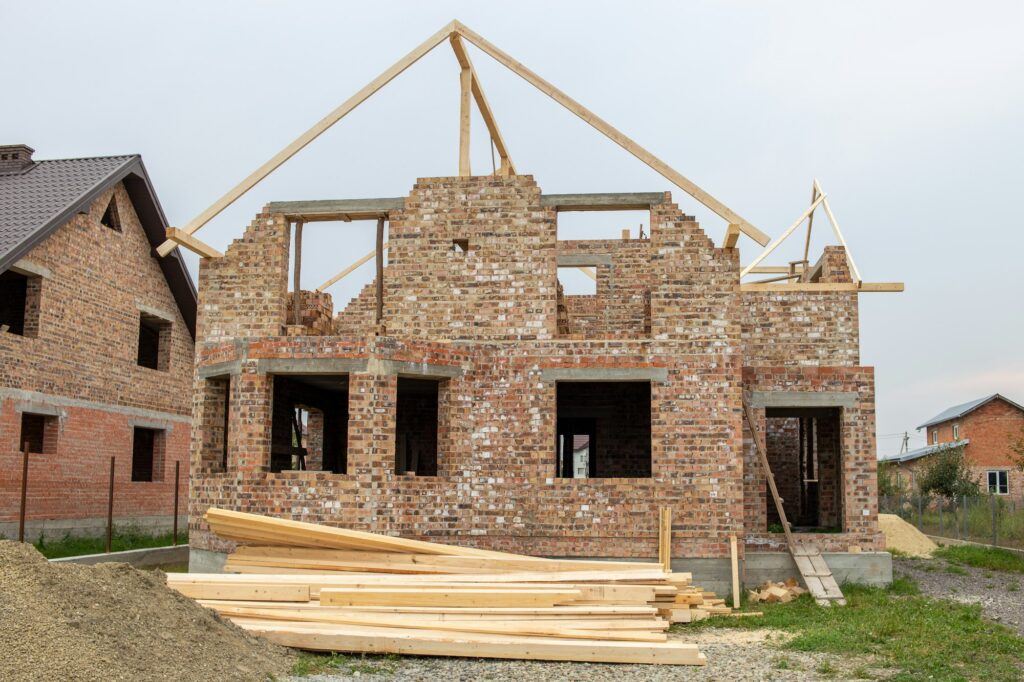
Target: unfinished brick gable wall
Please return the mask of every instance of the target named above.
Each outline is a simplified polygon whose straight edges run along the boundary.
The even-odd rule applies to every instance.
[[[389,256],[385,286],[385,313],[388,334],[405,338],[452,339],[548,339],[556,336],[556,239],[554,210],[540,207],[540,191],[531,176],[493,177],[420,179],[405,202],[405,209],[392,214],[389,232]],[[457,240],[469,240],[469,249],[465,253],[453,244]]]
[[[738,251],[716,248],[692,218],[684,215],[668,196],[651,209],[651,239],[558,241],[555,209],[541,207],[541,193],[531,177],[420,178],[401,211],[391,212],[389,260],[384,272],[384,336],[374,336],[374,285],[367,286],[334,320],[334,335],[281,336],[287,304],[231,306],[229,281],[248,267],[241,250],[229,251],[216,270],[218,307],[204,307],[212,330],[238,329],[238,336],[219,333],[199,344],[200,375],[221,370],[231,374],[229,468],[195,478],[191,506],[193,547],[220,550],[228,546],[208,534],[200,515],[212,505],[495,549],[559,556],[651,557],[656,554],[658,506],[672,506],[674,556],[728,557],[730,534],[764,536],[766,501],[751,468],[759,466],[743,446],[741,407],[744,389],[854,390],[862,394],[864,411],[844,420],[844,438],[864,449],[855,430],[873,426],[873,390],[869,370],[853,367],[837,377],[820,365],[856,363],[841,352],[850,336],[804,342],[812,368],[786,367],[767,352],[748,363],[744,335],[751,306],[739,289]],[[643,377],[650,390],[650,471],[624,465],[635,454],[629,445],[615,446],[621,468],[608,478],[562,479],[557,472],[557,385],[568,380],[598,381],[608,371]],[[349,374],[348,473],[268,472],[274,373],[265,368],[268,360],[313,361]],[[439,380],[437,476],[395,473],[395,433],[399,375]],[[595,297],[560,297],[557,273],[559,255],[603,256]],[[216,382],[199,382],[195,461],[208,461],[217,442]],[[264,246],[287,271],[286,224],[272,230],[252,232],[254,253]],[[766,299],[764,313],[785,322],[792,302]],[[263,275],[262,285],[286,296],[285,274]],[[846,490],[865,495],[857,462]],[[875,538],[865,525],[843,540]],[[814,294],[796,303],[818,316]],[[831,334],[830,319],[812,319],[813,326]],[[244,284],[243,301],[263,300],[249,294],[253,285]],[[244,324],[229,318],[249,314]]]
[[[125,187],[119,182],[94,200],[86,212],[75,215],[23,257],[46,274],[29,280],[40,289],[38,327],[34,336],[0,333],[0,468],[18,475],[0,477],[0,523],[16,519],[18,513],[21,460],[19,438],[23,411],[54,414],[56,446],[53,451],[30,457],[28,517],[31,521],[85,519],[105,519],[109,457],[116,456],[114,517],[171,517],[174,461],[183,461],[181,495],[185,496],[194,344]],[[163,465],[152,482],[131,482],[133,426],[137,425],[163,429]],[[166,372],[137,365],[140,316],[144,309],[167,317],[171,327],[162,334]],[[99,222],[112,198],[117,204],[119,231]]]

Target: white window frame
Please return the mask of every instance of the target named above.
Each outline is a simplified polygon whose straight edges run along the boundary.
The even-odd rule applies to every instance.
[[[1002,495],[1009,495],[1009,474],[1008,470],[987,470],[986,481],[989,494]],[[1003,484],[999,483],[1002,478]],[[995,483],[993,483],[993,476],[995,479]]]
[[[959,425],[960,424],[956,423],[952,425],[952,436],[954,440],[959,440],[960,436],[959,429]]]
[[[932,443],[933,445],[938,444],[938,429],[933,429],[932,432]]]

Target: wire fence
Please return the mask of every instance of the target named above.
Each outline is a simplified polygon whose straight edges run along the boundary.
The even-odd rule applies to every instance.
[[[879,497],[879,512],[895,514],[928,535],[1018,549],[1024,549],[1024,506],[1019,501],[996,495],[978,496],[963,496],[951,499],[927,495],[898,495]]]

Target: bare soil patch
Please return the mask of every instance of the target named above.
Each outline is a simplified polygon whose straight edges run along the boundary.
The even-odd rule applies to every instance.
[[[282,676],[290,669],[292,658],[288,651],[248,634],[203,607],[167,588],[161,571],[146,572],[116,562],[96,565],[52,564],[30,545],[0,540],[0,651],[2,655],[2,677],[7,680],[60,680],[105,681],[120,680],[175,681],[186,680],[251,681],[268,679],[270,675]]]

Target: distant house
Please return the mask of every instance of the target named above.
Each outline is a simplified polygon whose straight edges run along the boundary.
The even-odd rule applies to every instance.
[[[960,446],[964,448],[965,459],[980,481],[982,492],[1009,496],[1019,500],[1024,499],[1024,474],[1015,465],[1011,448],[1012,439],[1020,436],[1024,427],[1024,407],[998,394],[993,394],[945,410],[917,427],[918,431],[925,430],[927,446],[881,459],[894,464],[902,485],[914,487],[918,470],[929,456]]]
[[[25,145],[0,146],[0,472],[0,535],[17,535],[23,447],[30,449],[27,503],[27,535],[98,532],[106,526],[110,458],[115,457],[114,514],[117,523],[153,528],[170,528],[174,499],[174,462],[181,462],[181,519],[185,519],[197,293],[180,255],[155,259],[152,248],[164,240],[166,221],[139,155],[34,161],[33,150]]]

